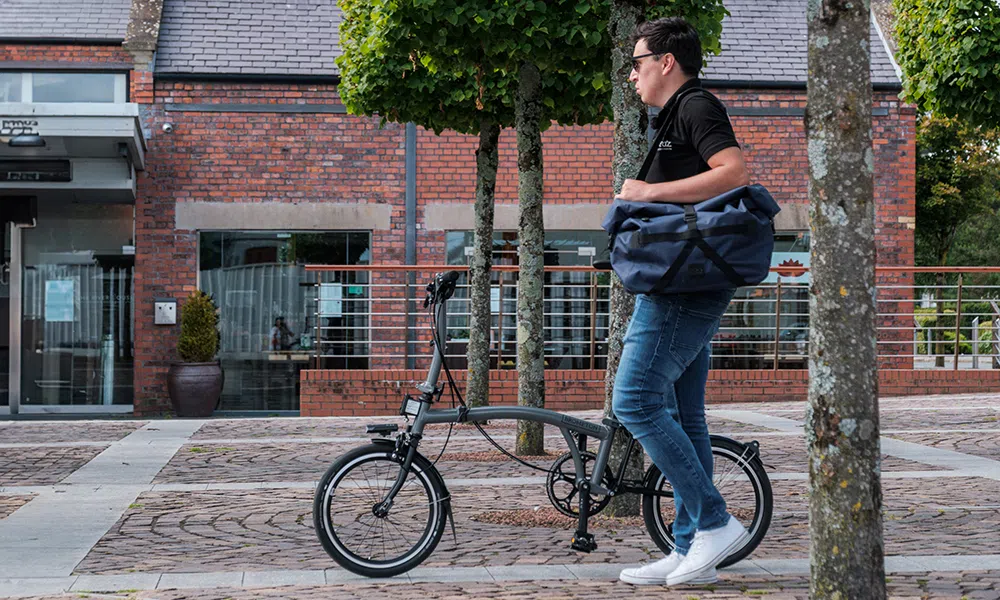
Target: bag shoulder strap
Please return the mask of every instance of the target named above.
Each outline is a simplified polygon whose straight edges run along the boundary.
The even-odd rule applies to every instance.
[[[665,136],[668,129],[676,117],[679,111],[682,100],[696,92],[708,92],[700,87],[692,87],[680,93],[663,120],[661,125],[654,138],[647,153],[645,160],[638,173],[635,179],[644,181],[655,158],[659,144]]]

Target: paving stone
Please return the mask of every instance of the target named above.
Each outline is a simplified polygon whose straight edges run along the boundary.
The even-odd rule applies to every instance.
[[[86,446],[80,447],[1,448],[0,449],[0,485],[7,486],[46,485],[58,483],[86,464],[104,450],[108,446]]]
[[[4,519],[18,509],[32,500],[38,494],[22,494],[12,495],[0,494],[0,519]]]
[[[130,596],[138,600],[217,600],[222,597],[237,600],[325,600],[332,598],[347,600],[449,600],[463,598],[489,598],[509,600],[547,600],[553,598],[577,600],[601,600],[615,598],[651,600],[731,599],[765,598],[769,600],[806,600],[809,596],[809,582],[806,576],[784,576],[732,575],[722,571],[719,582],[710,586],[681,586],[674,588],[655,586],[632,586],[612,579],[460,582],[411,582],[405,579],[354,582],[314,586],[263,587],[250,589],[235,587],[226,588],[141,590]],[[887,585],[888,597],[895,599],[931,599],[988,598],[994,600],[1000,596],[1000,571],[969,571],[956,574],[938,575],[931,573],[890,576]],[[35,597],[31,600],[69,600],[78,596],[66,594]]]
[[[0,443],[22,443],[39,444],[65,442],[108,442],[117,441],[146,425],[148,421],[75,421],[71,422],[61,421],[35,422],[14,421],[6,424],[0,431]]]
[[[907,433],[893,434],[888,437],[927,446],[953,451],[989,459],[1000,461],[1000,429],[994,433],[984,432],[954,434],[950,433]]]
[[[774,481],[775,515],[768,536],[749,560],[724,572],[717,587],[676,590],[636,588],[615,581],[621,564],[638,564],[660,556],[640,521],[592,521],[599,548],[592,554],[578,554],[568,547],[573,525],[542,526],[500,525],[477,520],[484,513],[550,507],[538,473],[512,462],[451,461],[447,452],[438,464],[447,481],[481,481],[478,485],[455,486],[451,489],[458,539],[453,541],[449,527],[436,552],[412,573],[384,581],[366,580],[341,569],[324,553],[312,529],[312,490],[307,483],[317,480],[339,454],[364,442],[312,442],[316,438],[366,438],[363,425],[392,418],[208,420],[155,478],[156,487],[142,493],[76,567],[78,576],[156,576],[160,588],[132,594],[138,599],[179,600],[293,598],[431,598],[485,597],[510,599],[573,598],[808,598],[808,481],[784,475],[805,474],[805,444],[801,434],[743,425],[714,414],[709,406],[710,428],[729,431],[738,439],[760,439],[765,461],[784,477]],[[883,456],[883,472],[923,471],[919,479],[883,478],[885,549],[890,570],[889,596],[896,598],[1000,598],[1000,571],[971,571],[993,568],[998,562],[996,539],[1000,526],[1000,481],[942,471],[947,477],[934,478],[935,466]],[[1000,395],[882,400],[882,429],[988,429],[973,433],[900,433],[898,440],[995,460],[1000,434],[991,433]],[[57,483],[100,451],[102,447],[0,448],[0,486],[44,486]],[[49,430],[18,433],[48,443],[90,441],[109,432],[74,433],[69,423],[41,423]],[[802,421],[805,403],[723,405],[726,410],[742,410]],[[479,453],[491,447],[468,425],[456,429],[448,447],[449,453]],[[447,427],[430,428],[424,452],[433,459],[445,440]],[[0,517],[24,498],[0,493]],[[489,428],[500,436],[512,436],[514,422],[495,422]],[[0,423],[0,443],[7,442],[12,423]],[[916,402],[937,407],[934,411],[905,410]],[[550,436],[549,450],[564,450],[561,438]],[[481,581],[441,581],[479,573]],[[599,421],[599,410],[574,415]],[[84,489],[78,486],[58,485],[63,494]],[[0,581],[0,595],[10,590],[10,582]],[[761,568],[788,573],[762,576]],[[51,586],[34,588],[40,595],[54,590]],[[508,576],[533,581],[493,581]],[[179,484],[213,487],[194,491]],[[560,571],[568,573],[563,579],[547,579]],[[38,487],[40,494],[54,493],[56,489]],[[255,444],[238,440],[268,440]]]

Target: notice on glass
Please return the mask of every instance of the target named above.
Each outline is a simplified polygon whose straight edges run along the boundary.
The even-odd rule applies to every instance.
[[[73,322],[75,318],[75,280],[50,280],[46,281],[44,310],[46,322]]]
[[[325,283],[320,285],[319,312],[321,317],[332,317],[337,318],[343,316],[342,310],[343,290],[342,284],[338,283]]]

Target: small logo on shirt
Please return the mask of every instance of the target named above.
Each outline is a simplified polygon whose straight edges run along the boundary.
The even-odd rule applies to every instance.
[[[658,151],[672,151],[672,141],[668,140],[661,140],[658,145]]]

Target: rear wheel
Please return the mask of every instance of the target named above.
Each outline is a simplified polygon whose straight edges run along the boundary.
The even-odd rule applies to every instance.
[[[772,488],[764,467],[751,447],[727,438],[712,436],[713,466],[713,481],[726,503],[728,512],[745,526],[750,535],[747,541],[735,550],[720,563],[719,567],[729,566],[750,555],[763,539],[770,524],[773,508]],[[646,489],[665,494],[643,493],[643,515],[646,527],[652,539],[663,552],[669,554],[675,547],[672,525],[676,516],[671,485],[656,466],[652,465],[647,471],[645,482]]]
[[[313,515],[315,530],[325,550],[342,567],[357,574],[370,577],[390,577],[407,571],[418,565],[431,554],[441,539],[447,518],[449,498],[440,475],[427,459],[417,453],[413,461],[410,473],[387,513],[377,509],[393,485],[402,466],[402,461],[393,456],[393,446],[373,444],[349,451],[332,465],[321,480],[315,494]]]

